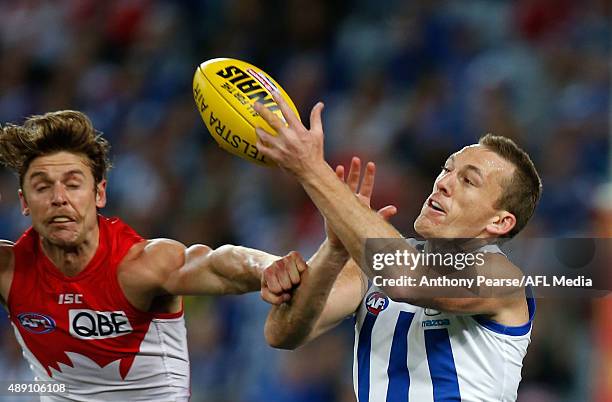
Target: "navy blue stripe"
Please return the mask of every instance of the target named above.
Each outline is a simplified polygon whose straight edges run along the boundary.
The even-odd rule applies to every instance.
[[[389,381],[386,402],[406,402],[408,399],[408,392],[410,384],[410,378],[407,365],[408,345],[407,335],[415,313],[402,311],[398,318],[395,329],[390,354],[389,365],[387,370]]]
[[[448,330],[446,328],[425,330],[425,343],[430,374],[432,381],[434,402],[448,402],[452,401],[461,402],[460,392],[458,383],[457,374],[450,342]]]
[[[358,402],[369,402],[370,374],[370,362],[371,342],[372,330],[377,317],[367,313],[360,331],[359,332],[359,337],[357,353],[358,375]]]
[[[526,287],[527,300],[529,319],[525,324],[518,326],[507,326],[503,325],[479,315],[478,315],[472,317],[482,326],[494,332],[505,335],[518,336],[523,336],[527,334],[531,328],[536,309],[536,305],[531,286]]]

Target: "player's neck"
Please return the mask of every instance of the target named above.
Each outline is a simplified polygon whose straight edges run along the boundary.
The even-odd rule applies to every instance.
[[[91,230],[86,236],[85,240],[76,246],[72,246],[68,247],[55,245],[43,238],[41,241],[42,248],[44,253],[61,273],[69,277],[75,276],[85,269],[88,264],[94,256],[97,250],[99,242],[99,227],[96,225],[95,229]]]

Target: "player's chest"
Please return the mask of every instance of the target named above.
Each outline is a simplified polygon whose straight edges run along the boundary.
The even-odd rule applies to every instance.
[[[380,339],[392,338],[399,333],[409,333],[413,336],[422,336],[425,331],[437,329],[452,330],[457,324],[457,317],[433,309],[416,306],[407,303],[395,302],[378,290],[369,290],[362,302],[357,319],[357,328],[369,330]]]
[[[88,340],[94,340],[114,338],[130,334],[142,324],[127,307],[125,302],[117,294],[115,290],[105,289],[103,285],[72,283],[74,284],[56,284],[20,297],[16,296],[12,303],[10,313],[14,322],[25,336],[43,337],[49,340],[58,336],[68,336],[73,339]]]

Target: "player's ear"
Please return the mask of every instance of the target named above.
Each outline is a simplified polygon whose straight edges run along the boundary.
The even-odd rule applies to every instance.
[[[515,215],[507,211],[498,211],[493,217],[489,223],[486,227],[486,231],[490,234],[496,236],[504,236],[514,228],[516,224],[516,219]]]
[[[26,216],[30,215],[30,211],[22,189],[18,189],[18,194],[21,206],[21,210],[23,215]]]
[[[107,199],[106,198],[106,186],[107,182],[106,179],[102,179],[96,186],[96,207],[99,208],[103,208],[106,204]]]

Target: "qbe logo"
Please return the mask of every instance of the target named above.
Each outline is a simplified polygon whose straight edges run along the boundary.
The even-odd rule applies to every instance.
[[[367,296],[365,303],[368,312],[373,315],[377,316],[381,312],[387,308],[389,304],[389,300],[386,295],[380,292],[373,292]]]
[[[43,334],[51,332],[56,328],[56,324],[54,320],[49,316],[37,313],[22,313],[17,316],[17,318],[23,328],[32,333],[39,334]]]
[[[85,309],[73,309],[69,311],[70,333],[73,337],[86,340],[113,338],[131,333],[133,329],[124,311],[116,311],[104,312]]]

